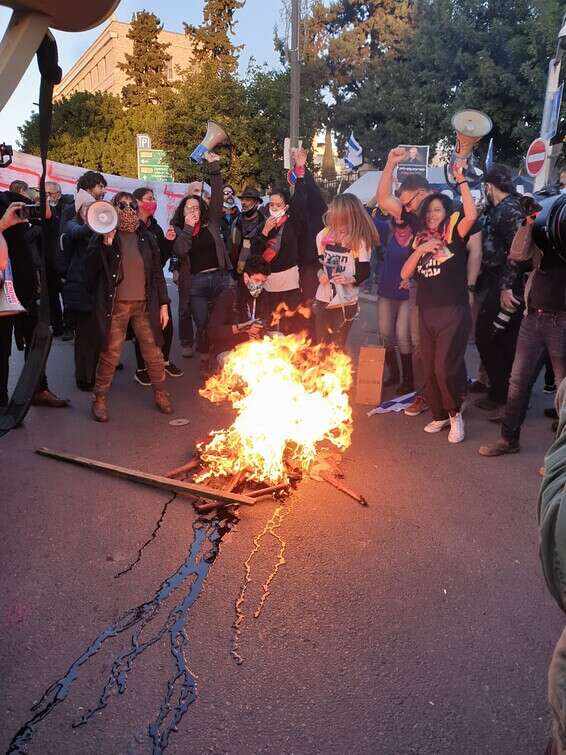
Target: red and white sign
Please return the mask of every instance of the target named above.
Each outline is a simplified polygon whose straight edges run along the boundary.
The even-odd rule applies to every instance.
[[[542,139],[537,137],[531,144],[528,150],[526,158],[526,167],[528,174],[532,177],[536,177],[543,167],[544,166],[547,150],[547,143]]]

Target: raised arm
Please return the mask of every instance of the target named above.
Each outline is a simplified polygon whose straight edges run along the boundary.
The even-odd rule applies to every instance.
[[[220,166],[220,159],[214,152],[207,152],[205,158],[208,162],[211,190],[211,197],[209,207],[209,217],[212,222],[218,224],[221,222],[223,211],[223,192],[224,184],[221,173]]]
[[[403,208],[400,201],[393,193],[393,174],[397,165],[405,159],[408,155],[407,150],[401,147],[398,147],[390,151],[379,183],[375,195],[376,202],[383,212],[391,216],[396,220],[400,220]]]
[[[458,224],[457,231],[461,238],[465,238],[473,228],[478,216],[476,204],[470,190],[469,185],[465,177],[464,172],[467,164],[464,162],[456,162],[453,168],[453,174],[460,189],[463,207],[464,216]]]

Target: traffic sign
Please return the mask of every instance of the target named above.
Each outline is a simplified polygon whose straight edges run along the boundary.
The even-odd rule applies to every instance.
[[[532,177],[536,177],[543,167],[545,162],[547,150],[547,144],[543,139],[539,138],[532,142],[528,150],[526,158],[526,167],[528,174]]]
[[[137,134],[137,149],[151,149],[152,145],[150,136],[146,134]]]
[[[148,181],[169,182],[173,182],[173,178],[171,170],[167,162],[166,152],[164,150],[148,149],[138,149],[138,178]]]

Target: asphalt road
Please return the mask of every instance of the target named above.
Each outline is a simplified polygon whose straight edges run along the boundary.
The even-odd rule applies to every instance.
[[[551,403],[538,386],[525,427],[522,453],[508,458],[482,459],[477,446],[497,433],[477,408],[468,413],[466,442],[450,447],[445,433],[430,437],[421,431],[426,419],[388,414],[367,419],[364,408],[356,408],[354,440],[345,462],[348,481],[364,492],[371,506],[366,509],[324,484],[306,480],[284,509],[279,534],[286,544],[285,558],[259,619],[252,616],[277,556],[279,541],[266,534],[253,558],[241,635],[242,666],[230,654],[235,601],[244,579],[244,562],[277,506],[272,500],[242,511],[239,525],[221,541],[219,556],[211,565],[204,588],[188,613],[186,659],[198,682],[198,696],[169,740],[168,754],[241,753],[369,753],[380,755],[533,755],[544,752],[550,726],[545,693],[548,661],[564,621],[545,589],[537,554],[536,501],[542,457],[553,436],[541,410]],[[33,452],[42,445],[158,473],[186,460],[195,439],[228,421],[228,412],[195,396],[196,360],[181,360],[187,376],[169,383],[178,416],[191,419],[187,427],[174,428],[152,407],[151,392],[132,382],[133,350],[127,345],[124,372],[118,374],[110,398],[111,423],[100,426],[89,419],[89,397],[72,389],[72,344],[56,341],[49,361],[48,376],[53,390],[74,400],[69,410],[31,409],[24,426],[0,441],[3,536],[1,552],[0,747],[5,750],[20,727],[31,717],[30,708],[102,632],[132,608],[151,600],[161,584],[185,562],[193,537],[194,512],[178,498],[168,506],[161,528],[134,568],[118,580],[114,576],[129,565],[154,528],[168,495],[43,458]],[[65,698],[36,726],[27,751],[32,755],[128,755],[153,751],[147,725],[155,720],[176,667],[167,633],[136,658],[123,695],[112,694],[106,707],[81,728],[71,726],[98,700],[115,658],[129,650],[131,630],[107,641],[79,669]],[[139,637],[142,642],[167,625],[169,610],[190,592],[190,578],[176,590]],[[366,304],[353,340],[373,340],[371,309]]]

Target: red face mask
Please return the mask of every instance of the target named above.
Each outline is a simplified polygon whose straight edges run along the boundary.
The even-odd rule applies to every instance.
[[[153,201],[142,201],[140,204],[141,208],[149,215],[153,216],[157,208],[157,203],[154,199]]]

